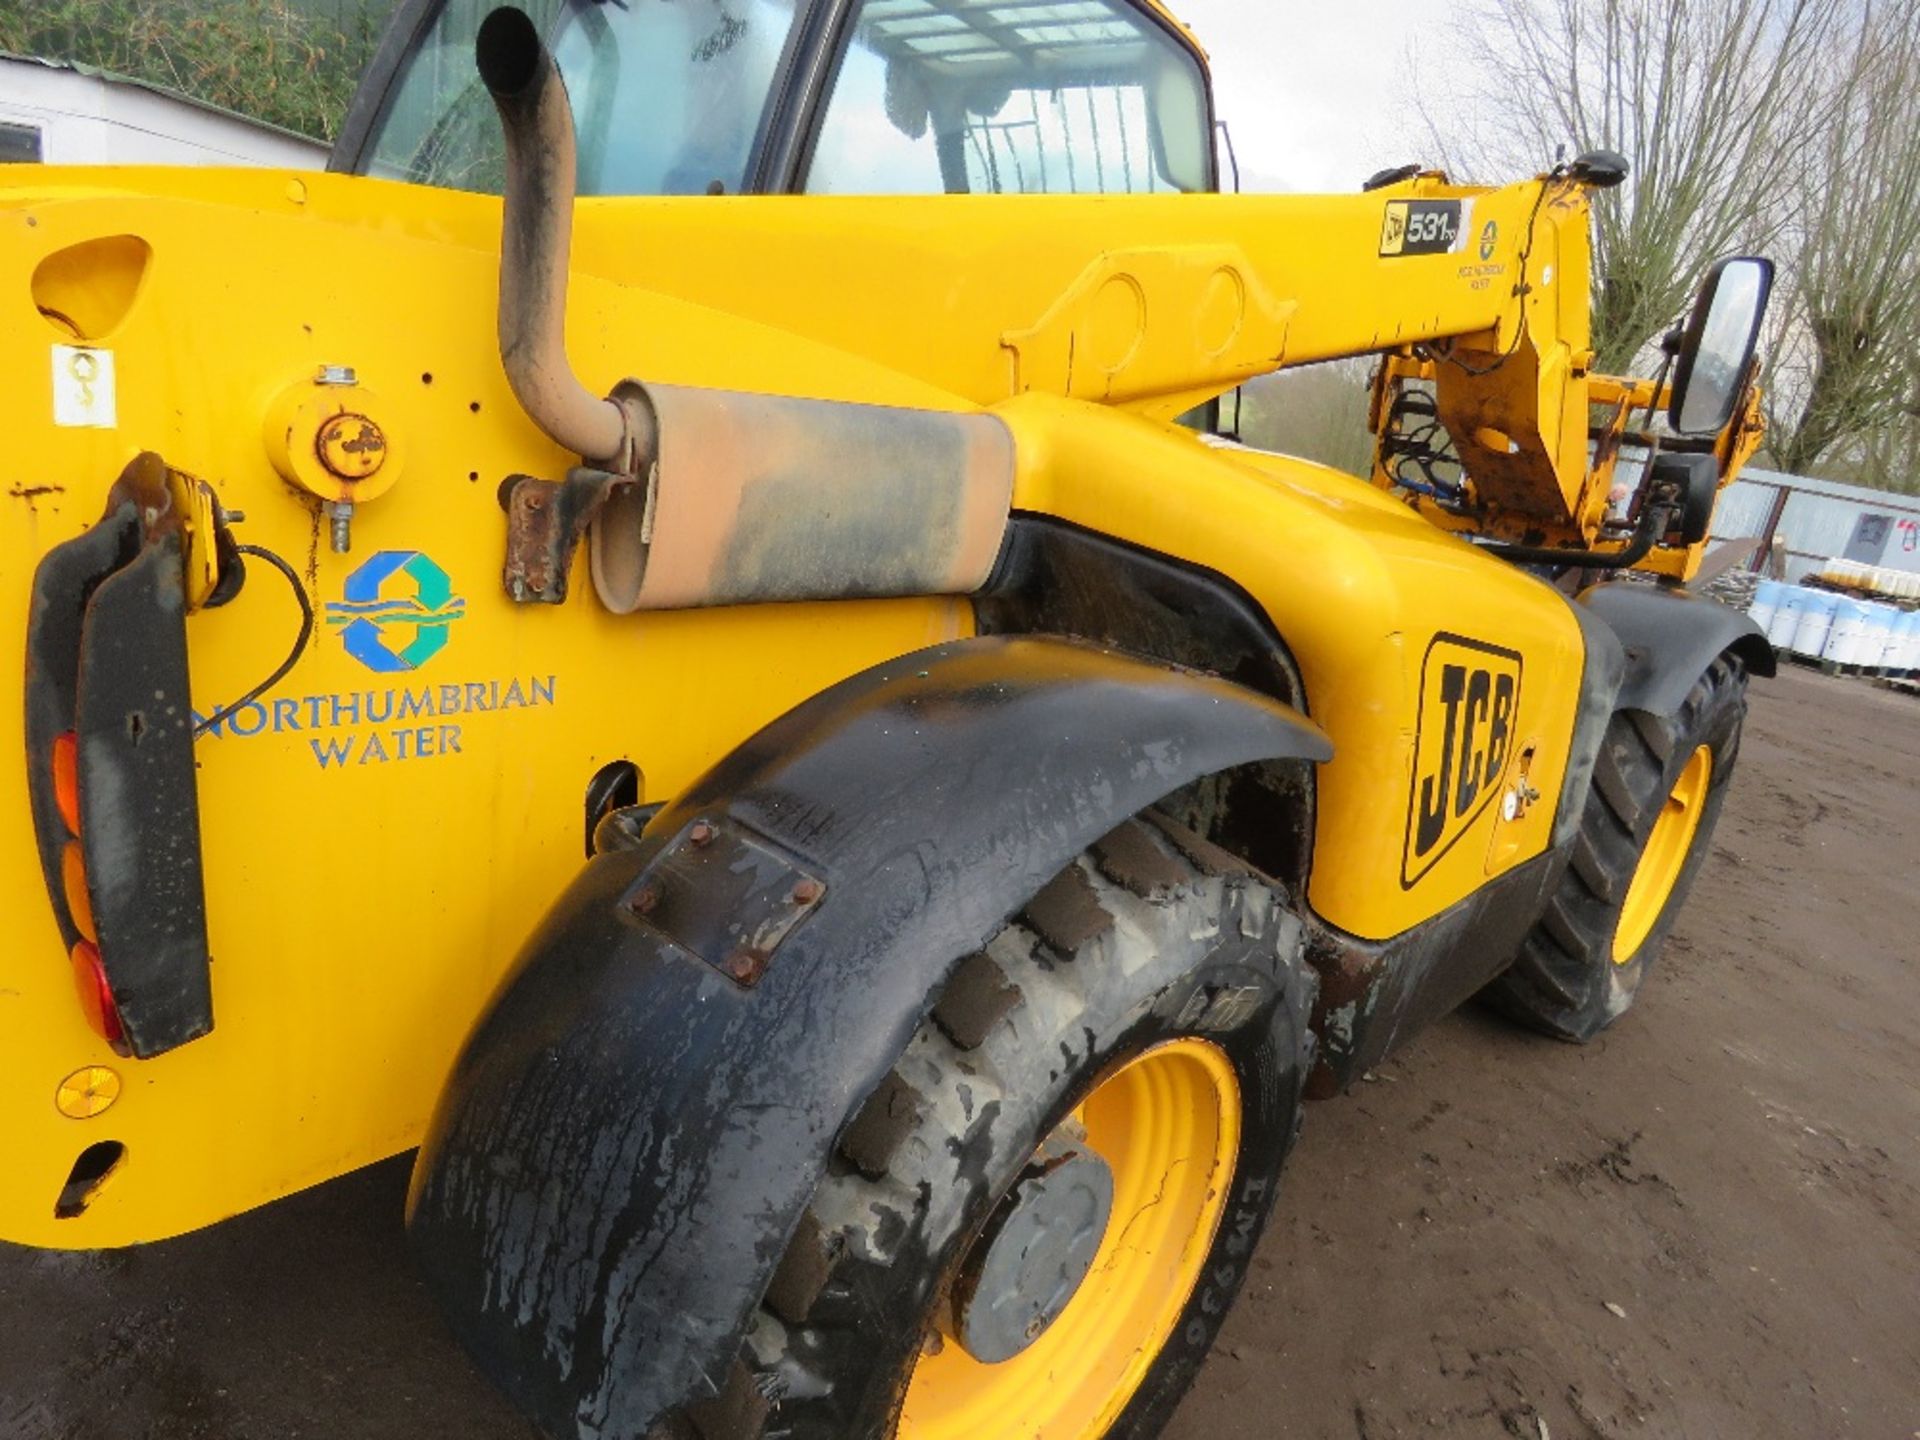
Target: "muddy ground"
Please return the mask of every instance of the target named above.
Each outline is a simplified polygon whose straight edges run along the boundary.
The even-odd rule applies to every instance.
[[[1598,1044],[1580,1050],[1529,1037],[1472,1010],[1443,1022],[1347,1097],[1310,1110],[1278,1218],[1221,1344],[1169,1432],[1170,1440],[1306,1437],[1865,1437],[1920,1437],[1920,914],[1920,699],[1796,670],[1757,685],[1740,774],[1695,896],[1636,1009]],[[404,1160],[372,1168],[209,1232],[145,1249],[92,1257],[0,1252],[0,1436],[424,1440],[530,1436],[450,1345],[408,1268],[398,1217],[407,1174]]]

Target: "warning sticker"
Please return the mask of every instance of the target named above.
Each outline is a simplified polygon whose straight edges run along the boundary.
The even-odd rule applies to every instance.
[[[113,428],[117,425],[114,356],[110,349],[53,345],[52,353],[53,420],[56,426],[86,428]]]

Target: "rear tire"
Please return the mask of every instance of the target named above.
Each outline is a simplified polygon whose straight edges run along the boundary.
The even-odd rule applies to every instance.
[[[1275,1198],[1280,1170],[1297,1131],[1301,1090],[1312,1059],[1308,1022],[1316,983],[1302,958],[1302,927],[1275,885],[1192,833],[1159,818],[1126,822],[1047,886],[985,949],[958,964],[905,1054],[839,1137],[830,1170],[788,1247],[725,1395],[688,1417],[705,1440],[758,1436],[835,1437],[1153,1436],[1159,1432],[1197,1371],[1240,1285]],[[1071,1130],[1112,1164],[1115,1191],[1101,1251],[1084,1281],[1025,1351],[992,1366],[973,1359],[956,1340],[955,1305],[1017,1199],[1044,1169],[1034,1151]],[[1076,1382],[1071,1359],[1019,1373],[1058,1330],[1057,1352],[1103,1351],[1113,1360]],[[1177,1190],[1195,1205],[1190,1233],[1155,1250],[1153,1212],[1175,1207]],[[1101,1346],[1070,1345],[1091,1315],[1150,1315]],[[1191,1122],[1190,1158],[1160,1164],[1154,1138]],[[1145,1311],[1113,1308],[1115,1277],[1159,1254],[1132,1282]],[[1114,1109],[1118,1089],[1154,1097],[1139,1110]],[[1142,1164],[1153,1177],[1150,1199],[1138,1187]]]
[[[1740,661],[1729,653],[1714,661],[1670,720],[1635,711],[1618,711],[1608,724],[1566,873],[1512,966],[1481,992],[1496,1008],[1521,1023],[1565,1041],[1588,1042],[1629,1008],[1661,948],[1706,853],[1735,763],[1746,704],[1746,676]]]

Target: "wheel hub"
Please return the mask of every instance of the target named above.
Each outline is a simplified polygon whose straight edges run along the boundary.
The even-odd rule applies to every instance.
[[[1079,1289],[1098,1252],[1113,1207],[1114,1179],[1110,1165],[1082,1141],[1058,1136],[1044,1144],[1005,1200],[963,1264],[955,1287],[952,1313],[954,1338],[975,1360],[992,1365],[1011,1359],[1036,1341],[1065,1309]]]

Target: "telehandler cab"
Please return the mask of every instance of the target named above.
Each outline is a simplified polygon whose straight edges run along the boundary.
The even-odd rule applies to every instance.
[[[1745,257],[1716,266],[1655,381],[1589,372],[1589,194],[1624,173],[1604,152],[1495,189],[1409,166],[1335,197],[1218,195],[1205,57],[1156,0],[543,0],[529,14],[460,0],[403,0],[325,174],[11,167],[0,191],[0,582],[0,751],[0,885],[13,934],[0,987],[0,1238],[43,1248],[115,1247],[179,1234],[418,1145],[407,1219],[423,1273],[476,1363],[553,1436],[1151,1436],[1197,1372],[1272,1210],[1304,1096],[1331,1096],[1436,1016],[1477,993],[1549,1035],[1587,1040],[1631,1003],[1701,861],[1735,761],[1747,681],[1772,655],[1744,617],[1687,593],[1716,497],[1761,438],[1752,360],[1771,269]],[[1373,483],[1204,433],[1216,397],[1277,368],[1377,354]]]

